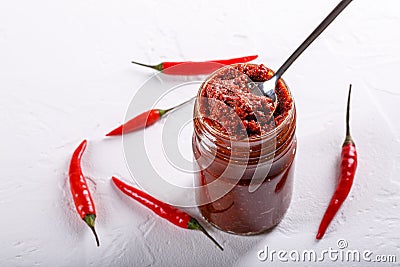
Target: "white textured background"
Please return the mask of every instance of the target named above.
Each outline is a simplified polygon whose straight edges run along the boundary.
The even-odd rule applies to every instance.
[[[123,121],[125,112],[135,91],[155,72],[129,64],[131,59],[155,64],[165,60],[203,60],[259,54],[258,62],[276,69],[339,1],[293,1],[201,1],[190,3],[183,1],[50,1],[0,1],[0,116],[1,120],[0,231],[0,266],[7,266],[232,266],[266,266],[271,263],[257,261],[257,251],[268,245],[270,249],[314,249],[318,251],[336,246],[338,238],[346,239],[351,249],[370,250],[376,254],[397,255],[397,267],[400,263],[400,162],[400,101],[398,74],[400,67],[400,2],[396,0],[355,0],[286,73],[285,78],[294,94],[298,110],[298,150],[293,201],[282,223],[268,234],[251,237],[240,237],[226,234],[209,227],[210,232],[224,245],[226,251],[220,252],[200,233],[178,229],[115,191],[109,180],[112,173],[130,180],[129,171],[125,164],[121,139],[104,139],[103,135]],[[344,137],[344,106],[349,82],[354,86],[352,118],[353,135],[359,149],[359,166],[353,190],[321,242],[315,242],[314,237],[321,217],[333,191],[340,147]],[[97,230],[102,244],[97,249],[91,233],[75,212],[67,182],[67,172],[70,155],[83,138],[89,138],[89,146],[84,156],[83,171],[97,183],[92,192],[98,208]],[[322,265],[365,266],[365,263],[340,263],[327,260]],[[367,266],[387,266],[396,264],[371,263]],[[296,266],[310,266],[318,263],[302,262]]]

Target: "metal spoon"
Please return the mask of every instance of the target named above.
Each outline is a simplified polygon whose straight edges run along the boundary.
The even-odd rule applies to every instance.
[[[271,113],[273,113],[277,106],[277,97],[275,93],[275,89],[277,81],[279,80],[284,73],[291,65],[302,53],[328,26],[347,6],[352,0],[342,0],[332,11],[320,24],[294,52],[270,79],[264,82],[251,82],[247,84],[247,87],[252,90],[258,87],[262,94],[270,98],[274,101],[274,108]]]

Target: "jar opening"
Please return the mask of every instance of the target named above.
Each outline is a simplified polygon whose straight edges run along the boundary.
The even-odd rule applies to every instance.
[[[274,72],[263,65],[249,64],[238,64],[223,67],[212,74],[204,81],[199,90],[197,95],[194,112],[195,118],[199,118],[209,133],[221,139],[228,140],[235,142],[255,142],[266,139],[273,138],[290,122],[290,118],[293,116],[294,102],[290,91],[282,79],[278,81],[276,88],[277,101],[278,103],[275,110],[273,101],[269,97],[258,94],[248,87],[248,82],[262,82],[269,79],[273,76]]]

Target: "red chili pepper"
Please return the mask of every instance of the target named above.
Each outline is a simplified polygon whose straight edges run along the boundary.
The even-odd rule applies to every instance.
[[[127,122],[108,133],[106,136],[115,136],[120,135],[138,130],[143,129],[155,123],[163,117],[167,113],[180,107],[189,102],[195,98],[192,98],[172,108],[168,109],[152,109],[144,112],[138,115]]]
[[[125,194],[137,201],[151,210],[159,216],[169,221],[175,225],[182,228],[186,229],[197,230],[201,231],[209,238],[222,250],[223,250],[222,246],[212,237],[209,234],[199,222],[188,214],[187,213],[159,200],[140,190],[134,187],[127,184],[115,177],[112,177],[112,180],[118,189],[122,191]]]
[[[81,168],[81,159],[87,145],[87,141],[83,140],[81,144],[77,147],[73,154],[70,164],[69,173],[69,177],[70,187],[76,209],[81,218],[85,221],[92,231],[94,235],[96,240],[97,246],[99,246],[99,240],[96,232],[94,226],[96,216],[96,212],[94,203]]]
[[[316,239],[321,239],[324,235],[327,228],[339,209],[342,204],[345,200],[349,193],[351,189],[356,171],[357,165],[357,153],[355,144],[350,134],[349,117],[350,107],[351,85],[350,86],[348,96],[346,119],[346,137],[344,143],[342,147],[340,169],[340,174],[337,186],[335,191],[332,197],[328,207],[323,217],[319,227]]]
[[[242,57],[223,60],[213,60],[201,62],[188,61],[184,62],[163,62],[159,64],[155,65],[149,65],[133,61],[132,63],[143,66],[155,69],[162,72],[166,74],[177,75],[195,75],[208,74],[213,72],[221,67],[220,65],[227,65],[239,63],[245,63],[256,59],[259,55],[254,55],[250,56]]]

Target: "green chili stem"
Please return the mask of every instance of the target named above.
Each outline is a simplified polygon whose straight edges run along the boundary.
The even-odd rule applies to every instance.
[[[188,224],[188,229],[196,230],[200,230],[202,232],[219,248],[223,251],[224,250],[222,246],[208,233],[205,229],[196,219],[192,218],[191,218]]]

